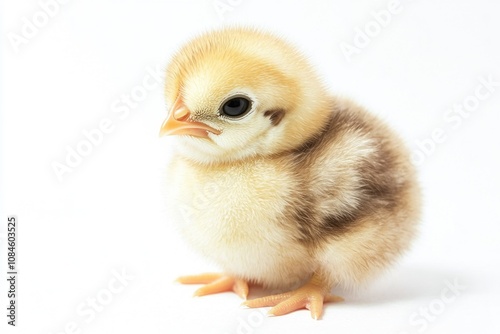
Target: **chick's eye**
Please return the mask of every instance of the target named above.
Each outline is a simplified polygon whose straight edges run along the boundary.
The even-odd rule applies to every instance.
[[[250,105],[250,101],[243,97],[236,97],[230,99],[224,103],[221,110],[223,114],[227,116],[234,117],[240,116],[242,115],[249,110]]]

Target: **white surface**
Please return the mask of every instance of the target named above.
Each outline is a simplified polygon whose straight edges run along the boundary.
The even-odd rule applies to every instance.
[[[7,36],[9,32],[21,34],[24,16],[30,20],[41,9],[37,1],[2,1],[1,110],[1,233],[5,233],[7,215],[16,214],[20,222],[18,326],[14,329],[6,325],[5,240],[1,240],[0,319],[1,333],[422,333],[499,333],[500,229],[500,85],[456,128],[443,118],[449,108],[473,95],[483,76],[500,82],[499,5],[493,1],[401,1],[399,13],[392,15],[390,23],[348,62],[340,48],[341,41],[352,44],[358,27],[362,29],[374,19],[371,12],[387,8],[390,1],[268,1],[220,0],[234,5],[221,18],[213,7],[218,1],[128,1],[69,1],[16,53]],[[163,210],[160,177],[169,149],[167,141],[158,139],[158,129],[166,113],[160,85],[147,91],[147,96],[127,115],[113,112],[113,103],[138,88],[148,73],[147,68],[164,68],[173,50],[196,33],[225,24],[248,24],[280,33],[298,45],[314,62],[333,91],[352,97],[391,123],[416,151],[416,142],[430,137],[435,128],[442,128],[445,137],[419,167],[425,198],[424,216],[420,236],[410,253],[392,271],[355,296],[341,290],[347,302],[327,306],[322,321],[313,321],[305,310],[282,317],[266,318],[258,311],[237,308],[241,300],[230,293],[191,299],[195,287],[172,284],[175,276],[217,269],[196,256],[179,240]],[[55,161],[63,163],[69,146],[74,149],[85,138],[81,131],[94,129],[108,117],[114,127],[81,163],[59,181],[50,165]],[[98,296],[106,303],[93,319],[86,299]],[[134,277],[123,286],[112,277],[123,269]],[[463,285],[456,295],[447,290],[447,282]],[[428,321],[420,314],[430,308]]]

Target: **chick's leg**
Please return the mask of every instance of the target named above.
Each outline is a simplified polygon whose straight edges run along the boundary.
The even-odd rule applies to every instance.
[[[273,306],[268,314],[274,316],[283,315],[299,309],[306,308],[311,311],[311,316],[315,319],[319,319],[322,313],[323,304],[327,302],[336,302],[343,301],[343,298],[329,294],[329,289],[318,275],[313,275],[310,281],[298,289],[288,292],[255,299],[244,302],[242,305],[247,306],[252,308],[259,307]]]
[[[226,275],[214,273],[199,274],[201,275],[185,276],[180,277],[176,280],[183,284],[205,284],[204,286],[195,291],[194,296],[201,296],[223,292],[230,291],[234,291],[237,295],[246,300],[249,291],[248,284],[246,281]]]

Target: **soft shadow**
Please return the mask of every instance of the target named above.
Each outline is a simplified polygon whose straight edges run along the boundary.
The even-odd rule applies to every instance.
[[[440,295],[441,290],[447,286],[446,281],[452,283],[457,279],[460,284],[465,284],[469,286],[470,280],[466,272],[462,272],[447,270],[444,268],[422,267],[401,267],[391,271],[370,282],[366,286],[354,291],[345,290],[338,288],[333,290],[333,294],[341,296],[346,300],[340,304],[351,305],[379,305],[387,303],[424,298],[424,299],[430,299]],[[272,290],[252,285],[250,289],[249,299],[252,299],[279,293],[286,291],[281,290]]]
[[[356,305],[360,305],[381,304],[422,298],[429,299],[439,296],[442,289],[446,287],[449,281],[452,285],[457,279],[460,284],[469,285],[470,281],[466,272],[461,272],[450,270],[443,268],[421,267],[401,267],[396,270],[389,272],[367,286],[355,292],[336,290],[333,292],[344,297],[347,304]]]

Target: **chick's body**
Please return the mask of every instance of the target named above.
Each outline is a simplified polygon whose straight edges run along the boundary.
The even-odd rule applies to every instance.
[[[173,106],[163,131],[169,134],[177,134],[177,152],[168,169],[170,211],[187,241],[196,249],[219,265],[227,276],[276,288],[290,289],[311,280],[311,287],[320,286],[323,296],[336,285],[355,287],[394,261],[408,246],[413,236],[419,213],[419,197],[413,169],[400,139],[382,122],[352,102],[329,95],[303,57],[283,41],[273,36],[248,29],[227,29],[200,36],[182,49],[174,58],[167,72],[167,101]],[[241,106],[242,96],[249,104],[241,115],[234,116],[232,106]]]

